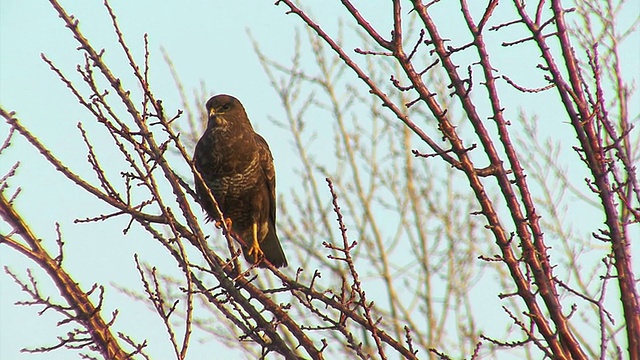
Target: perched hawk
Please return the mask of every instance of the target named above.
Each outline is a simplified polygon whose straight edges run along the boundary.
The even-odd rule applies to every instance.
[[[276,233],[275,171],[271,152],[264,138],[255,132],[242,105],[238,99],[228,95],[216,95],[208,100],[206,104],[208,119],[206,131],[196,145],[194,156],[194,165],[202,176],[206,185],[210,189],[227,221],[231,226],[231,232],[242,239],[243,254],[248,262],[264,268],[263,257],[276,267],[287,266],[287,261]],[[205,188],[196,178],[196,191],[201,204],[208,215],[208,220],[221,221]]]

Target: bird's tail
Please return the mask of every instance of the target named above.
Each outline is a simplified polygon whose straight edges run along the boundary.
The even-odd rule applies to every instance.
[[[276,267],[285,267],[288,265],[287,260],[276,233],[274,225],[269,222],[269,230],[264,240],[260,243],[260,247],[264,254],[266,259],[273,265]],[[260,267],[266,267],[262,264],[259,264]]]

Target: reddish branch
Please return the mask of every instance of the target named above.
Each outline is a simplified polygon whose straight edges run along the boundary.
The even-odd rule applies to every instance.
[[[128,359],[130,355],[121,348],[111,331],[110,325],[105,322],[100,313],[100,307],[93,304],[89,297],[62,267],[60,263],[56,258],[52,258],[46,250],[42,247],[41,240],[35,236],[22,218],[15,210],[2,193],[0,193],[0,215],[13,229],[12,236],[2,236],[0,244],[5,244],[37,263],[49,276],[54,282],[67,302],[71,310],[75,315],[67,320],[77,322],[87,329],[93,343],[101,354],[107,359],[114,359],[123,360]],[[16,235],[23,239],[26,245],[13,238]],[[0,113],[3,117],[10,116],[1,108]]]
[[[567,349],[577,358],[586,358],[577,341],[569,329],[555,288],[539,222],[522,168],[510,139],[496,87],[493,71],[480,28],[476,26],[466,6],[466,2],[462,2],[464,16],[470,31],[474,37],[474,44],[484,72],[485,84],[488,90],[493,113],[492,118],[497,124],[501,143],[507,155],[511,169],[514,173],[522,204],[521,204],[504,167],[503,162],[472,100],[467,94],[465,87],[457,72],[458,66],[454,63],[434,22],[424,5],[415,0],[414,7],[430,35],[433,46],[449,76],[465,111],[477,134],[492,165],[496,170],[495,175],[516,227],[519,239],[523,247],[523,260],[530,266],[537,286],[556,327],[560,334],[558,338],[538,302],[529,282],[523,274],[507,233],[502,225],[491,201],[474,171],[470,160],[466,153],[459,153],[462,164],[468,164],[464,170],[488,220],[490,229],[494,234],[513,279],[518,289],[518,294],[522,297],[531,313],[531,317],[555,354],[560,358],[568,358]],[[445,129],[455,132],[446,118],[440,119],[445,137],[449,134]],[[454,148],[459,148],[460,141],[452,134],[449,138]],[[401,55],[398,60],[405,68],[412,70],[410,64],[404,65]],[[410,80],[423,81],[409,73]],[[430,92],[422,85],[425,90],[421,93],[423,97]],[[486,13],[490,15],[492,3],[490,3]],[[432,112],[439,109],[434,105],[430,105]],[[526,217],[521,207],[525,207]]]
[[[291,13],[296,14],[322,38],[357,75],[369,88],[372,93],[382,100],[383,106],[388,108],[408,127],[435,151],[443,154],[443,159],[458,169],[461,165],[452,157],[447,155],[445,151],[404,113],[377,85],[347,54],[324,30],[290,0],[280,0],[275,3],[278,5],[282,3],[289,7]],[[376,40],[383,43],[387,43],[381,36],[374,32]],[[342,3],[350,4],[348,1]]]
[[[363,309],[367,323],[367,327],[371,332],[380,356],[383,360],[387,358],[378,332],[377,324],[382,319],[374,320],[372,316],[372,312],[373,302],[368,304],[365,293],[362,288],[358,273],[353,262],[351,255],[351,249],[357,245],[356,241],[350,244],[346,235],[347,229],[344,223],[340,207],[338,204],[338,198],[330,179],[326,178],[332,197],[333,208],[336,215],[343,243],[341,248],[328,244],[324,245],[338,251],[344,254],[344,258],[333,258],[347,262],[353,281],[352,289],[358,295],[358,305]]]
[[[620,223],[621,218],[616,202],[616,193],[610,181],[613,170],[607,157],[603,139],[600,134],[596,114],[599,110],[590,107],[584,91],[585,85],[581,75],[581,70],[572,45],[564,18],[565,10],[559,0],[552,0],[551,3],[561,47],[563,62],[567,69],[560,69],[542,33],[539,23],[533,21],[527,14],[523,4],[519,1],[514,1],[519,13],[537,43],[564,105],[581,146],[582,157],[592,174],[597,194],[600,198],[605,216],[605,222],[608,229],[606,234],[611,243],[622,301],[622,305],[625,317],[630,358],[635,359],[640,358],[640,304],[631,259],[631,245],[627,233],[622,229],[625,225]],[[630,187],[638,189],[638,182],[629,184]],[[568,74],[568,82],[563,75],[563,70]],[[597,71],[593,76],[600,77]]]

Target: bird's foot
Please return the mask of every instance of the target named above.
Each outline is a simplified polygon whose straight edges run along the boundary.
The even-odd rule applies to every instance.
[[[231,230],[232,226],[232,220],[229,218],[225,218],[225,222],[226,228],[227,230]],[[214,222],[215,227],[219,229],[223,228],[223,225],[221,220],[215,220],[215,224]]]
[[[248,244],[247,255],[254,260],[253,263],[256,264],[260,262],[263,257],[264,259],[264,253],[260,247],[259,242],[257,236],[257,225],[255,222],[253,225],[253,234],[250,244]]]
[[[263,252],[260,248],[258,243],[256,242],[252,242],[250,246],[248,247],[247,251],[247,255],[252,258],[254,259],[254,263],[258,263],[264,256]]]

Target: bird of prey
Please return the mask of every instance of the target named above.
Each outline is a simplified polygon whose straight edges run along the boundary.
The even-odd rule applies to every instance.
[[[276,221],[275,174],[272,155],[265,139],[254,131],[243,106],[237,98],[223,94],[214,96],[207,101],[206,106],[208,121],[206,130],[196,145],[193,159],[195,167],[202,176],[205,184],[195,179],[196,191],[200,203],[208,215],[208,220],[214,220],[218,225],[221,220],[205,186],[209,188],[225,218],[226,225],[230,225],[231,234],[239,237],[245,258],[249,263],[264,267],[264,258],[277,267],[287,266],[287,261],[276,233],[275,225]]]

